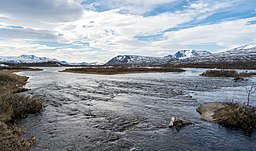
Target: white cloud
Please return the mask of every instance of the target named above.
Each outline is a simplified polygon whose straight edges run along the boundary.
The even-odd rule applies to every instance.
[[[0,14],[3,14],[5,17],[15,19],[20,19],[29,20],[31,19],[39,21],[50,22],[61,22],[72,21],[78,19],[82,13],[82,9],[81,5],[78,4],[71,0],[67,0],[63,1],[64,0],[31,0],[1,0],[0,10]]]
[[[29,28],[11,28],[0,26],[0,39],[15,39],[32,40],[57,40],[58,36],[58,33],[52,31],[44,30],[37,30]]]
[[[149,11],[150,11],[157,6],[167,4],[171,5],[170,4],[170,3],[178,1],[179,0],[121,0],[110,0],[102,2],[101,0],[95,0],[94,2],[89,4],[85,5],[86,8],[90,10],[97,10],[97,7],[101,7],[107,9],[120,9],[121,12],[125,12],[129,14],[137,15],[141,15]]]
[[[214,43],[220,46],[222,46],[226,48],[230,48],[239,46],[250,43],[256,43],[256,37],[253,35],[256,35],[256,24],[247,25],[248,22],[256,19],[255,17],[253,18],[243,19],[232,21],[228,21],[216,24],[209,25],[203,26],[199,26],[178,31],[164,33],[167,38],[168,39],[158,42],[154,42],[153,44],[157,46],[161,44],[163,48],[169,48],[175,45],[178,47],[180,47],[188,45],[198,45],[203,44]]]

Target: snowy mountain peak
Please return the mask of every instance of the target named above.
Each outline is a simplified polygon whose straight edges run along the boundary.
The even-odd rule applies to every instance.
[[[193,57],[203,56],[207,56],[211,54],[210,52],[206,51],[192,50],[182,50],[177,52],[174,54],[175,59],[176,58],[179,59],[183,59]]]

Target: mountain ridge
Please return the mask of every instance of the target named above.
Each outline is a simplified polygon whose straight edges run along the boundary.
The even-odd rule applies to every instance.
[[[105,65],[148,65],[160,65],[165,64],[185,58],[194,57],[211,54],[211,53],[207,51],[193,50],[182,50],[177,52],[173,55],[170,55],[162,57],[151,57],[147,56],[131,55],[119,55],[115,57],[108,61]]]
[[[0,56],[0,62],[2,65],[2,67],[4,63],[9,64],[33,64],[42,63],[56,63],[58,66],[58,63],[61,67],[61,65],[72,66],[80,66],[93,65],[97,64],[96,62],[90,63],[85,62],[77,63],[70,63],[66,61],[60,61],[54,58],[40,57],[38,57],[34,55],[30,55],[22,54],[24,55],[16,56]]]

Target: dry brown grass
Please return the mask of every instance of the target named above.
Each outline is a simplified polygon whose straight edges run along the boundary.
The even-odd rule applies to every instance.
[[[206,71],[199,76],[212,77],[235,77],[239,75],[237,71],[233,70],[208,70]]]
[[[254,72],[243,72],[239,73],[235,70],[229,70],[225,69],[227,70],[208,70],[201,74],[200,75],[200,76],[211,77],[234,77],[235,82],[236,81],[239,80],[243,80],[245,76],[246,77],[250,77],[256,75],[256,73]]]
[[[0,150],[11,151],[16,150],[18,151],[29,150],[29,147],[35,142],[35,138],[33,136],[31,139],[27,140],[22,139],[21,132],[20,128],[14,125],[13,122],[16,118],[20,118],[24,117],[28,114],[36,113],[42,110],[42,105],[41,100],[33,97],[21,95],[15,93],[20,92],[27,90],[23,87],[26,83],[29,77],[19,76],[12,73],[18,70],[11,70],[13,71],[5,70],[0,70],[0,84],[1,85],[0,90]]]
[[[256,128],[256,107],[252,107],[243,105],[236,103],[227,103],[227,106],[219,110],[217,110],[213,116],[214,120],[215,118],[217,122],[222,125],[233,128],[241,128],[247,131],[251,131],[251,130]]]
[[[20,95],[18,94],[6,94],[0,97],[0,121],[5,122],[10,122],[17,118],[27,117],[25,116],[28,114],[33,114],[41,111],[42,107],[42,103],[41,100],[33,97]]]
[[[22,131],[18,126],[14,125],[8,125],[4,123],[0,122],[0,150],[3,151],[28,151],[31,146],[35,143],[36,139],[34,136],[31,136],[31,138],[26,140],[27,139],[22,139],[21,135],[22,133]]]

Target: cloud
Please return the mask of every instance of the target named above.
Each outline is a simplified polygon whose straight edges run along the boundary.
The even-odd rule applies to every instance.
[[[93,1],[84,1],[85,6],[88,10],[99,11],[108,11],[114,9],[120,9],[120,11],[118,12],[125,13],[136,15],[142,15],[145,13],[150,11],[157,6],[165,4],[169,4],[178,0],[146,0],[148,1],[142,0],[121,0],[123,1],[117,0],[111,0],[107,1],[103,0],[95,0]]]
[[[0,26],[0,39],[15,39],[32,40],[57,40],[59,38],[57,33],[53,33],[52,31],[44,30],[38,30],[27,28],[12,28],[4,27],[4,28]]]
[[[157,45],[156,46],[160,45],[164,48],[169,48],[174,46],[175,45],[178,47],[186,46],[191,45],[196,45],[214,43],[217,45],[222,46],[228,49],[233,47],[237,47],[245,44],[252,43],[256,43],[256,37],[253,35],[256,35],[256,25],[254,24],[248,24],[248,22],[250,22],[256,19],[255,17],[251,18],[243,19],[231,21],[226,21],[221,23],[208,25],[204,26],[199,26],[178,31],[167,32],[164,34],[166,38],[167,39],[159,42],[153,42],[153,45]]]
[[[71,0],[19,0],[1,0],[0,10],[0,14],[7,18],[13,19],[13,20],[17,19],[30,20],[42,22],[66,22],[73,21],[77,19],[81,16],[82,12],[82,8],[80,4],[75,2]]]

